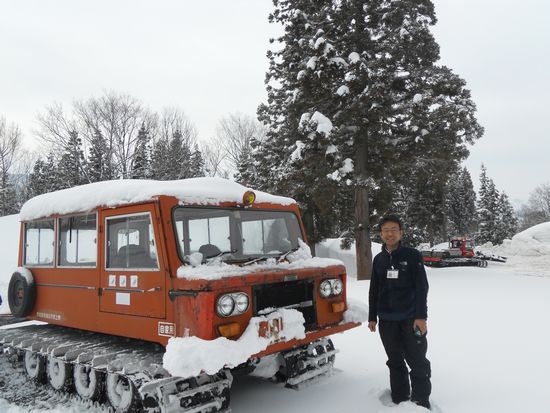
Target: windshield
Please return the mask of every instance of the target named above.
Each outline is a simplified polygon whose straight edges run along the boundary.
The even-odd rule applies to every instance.
[[[268,210],[179,207],[174,212],[173,216],[180,256],[182,258],[196,252],[201,252],[206,259],[221,254],[228,255],[223,258],[227,261],[236,260],[247,260],[252,258],[270,256],[278,256],[299,246],[298,239],[302,239],[301,230],[296,216],[293,212],[272,211]]]

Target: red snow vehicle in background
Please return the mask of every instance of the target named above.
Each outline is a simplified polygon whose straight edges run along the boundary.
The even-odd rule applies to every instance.
[[[433,267],[473,266],[482,267],[487,267],[488,261],[502,262],[506,262],[506,257],[491,255],[487,255],[474,250],[474,240],[461,236],[450,238],[448,248],[444,250],[423,250],[421,251],[425,265]]]

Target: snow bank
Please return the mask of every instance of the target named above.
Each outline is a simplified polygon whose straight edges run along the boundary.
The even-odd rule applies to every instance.
[[[336,265],[343,265],[342,261],[334,259],[312,257],[309,246],[299,239],[300,247],[296,252],[290,254],[286,257],[288,261],[280,263],[274,258],[270,258],[265,261],[245,266],[232,265],[225,263],[220,259],[215,259],[206,264],[196,266],[184,265],[178,268],[177,273],[178,278],[192,279],[215,280],[223,278],[241,276],[261,271],[280,270],[294,270],[308,268],[324,268]]]
[[[54,214],[65,214],[89,211],[100,206],[110,207],[146,201],[161,195],[174,196],[184,203],[204,205],[209,204],[215,205],[225,202],[242,202],[243,194],[251,189],[232,181],[220,178],[193,178],[189,179],[170,181],[138,180],[118,180],[93,183],[37,196],[26,202],[21,209],[20,216],[21,220],[30,220]],[[295,204],[294,199],[272,195],[259,191],[255,191],[257,203],[267,202],[284,205]]]
[[[253,355],[265,350],[271,343],[271,339],[266,337],[259,337],[260,322],[267,321],[281,317],[283,321],[283,329],[279,336],[286,341],[305,338],[304,319],[302,313],[294,309],[280,309],[268,315],[251,318],[248,327],[238,340],[232,340],[222,337],[212,340],[205,340],[195,337],[174,338],[170,339],[163,357],[163,367],[171,374],[175,376],[186,377],[196,376],[203,371],[209,374],[213,374],[225,367],[235,367],[245,362]]]
[[[524,231],[513,236],[511,240],[505,240],[500,246],[492,247],[492,251],[504,255],[538,256],[550,255],[550,222],[549,222],[539,224],[527,229]],[[484,249],[486,247],[481,245],[480,249]]]
[[[10,279],[17,266],[19,235],[20,224],[18,215],[9,215],[11,216],[0,217],[0,252],[0,295],[3,301],[0,307],[0,314],[9,313],[9,307],[7,297],[7,292]]]

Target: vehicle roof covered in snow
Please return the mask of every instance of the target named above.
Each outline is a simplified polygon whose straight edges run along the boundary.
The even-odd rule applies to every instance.
[[[115,180],[98,182],[61,190],[37,196],[27,201],[21,208],[20,217],[21,222],[57,214],[61,215],[94,210],[99,207],[113,207],[147,201],[163,195],[176,197],[181,203],[199,205],[218,205],[225,202],[233,202],[242,203],[245,192],[253,190],[237,183],[226,179],[201,177],[188,179],[169,181],[141,180]],[[256,203],[268,203],[282,205],[289,205],[297,203],[293,199],[274,195],[259,191],[254,191],[256,198]]]

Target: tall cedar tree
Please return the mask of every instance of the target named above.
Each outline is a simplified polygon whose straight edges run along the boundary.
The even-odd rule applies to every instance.
[[[65,146],[65,149],[58,164],[57,172],[59,176],[59,180],[63,188],[68,188],[86,183],[87,179],[85,175],[85,160],[82,148],[82,142],[76,131],[72,131],[70,134],[69,139]]]
[[[244,175],[244,179],[264,189],[280,192],[293,197],[301,204],[310,241],[316,241],[328,235],[341,218],[333,208],[335,199],[344,198],[353,191],[355,200],[354,220],[347,218],[350,232],[355,233],[359,280],[370,277],[370,251],[369,228],[373,215],[369,201],[377,199],[378,192],[389,193],[385,182],[410,183],[410,171],[419,168],[451,163],[438,174],[448,174],[458,161],[467,155],[466,144],[480,137],[483,131],[474,117],[475,108],[464,82],[449,69],[435,64],[439,57],[439,49],[428,28],[436,22],[433,5],[429,0],[386,1],[274,0],[275,9],[269,19],[284,26],[284,34],[276,40],[283,46],[277,51],[268,51],[269,69],[266,77],[268,103],[258,108],[259,119],[268,127],[267,140],[253,152],[258,178]],[[348,205],[345,212],[350,213],[354,205]]]
[[[113,167],[111,157],[109,153],[108,145],[100,130],[96,129],[94,132],[90,141],[90,146],[87,164],[87,174],[89,182],[96,182],[113,179],[112,170],[113,172]]]
[[[130,175],[132,179],[145,179],[149,176],[150,158],[150,148],[149,146],[150,136],[149,132],[143,123],[138,133],[137,142],[131,164],[131,171]]]
[[[499,219],[499,203],[500,195],[492,179],[487,176],[486,167],[482,164],[480,176],[480,183],[479,198],[477,207],[478,217],[479,217],[478,226],[477,242],[481,244],[489,242],[497,244]]]
[[[475,228],[477,220],[476,203],[476,197],[470,173],[466,168],[461,169],[450,177],[447,188],[447,192],[446,205],[449,235],[471,237]]]

